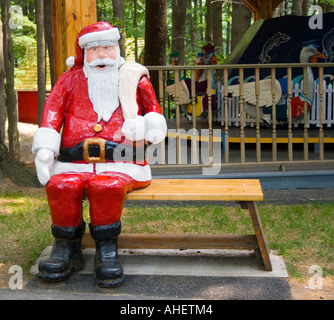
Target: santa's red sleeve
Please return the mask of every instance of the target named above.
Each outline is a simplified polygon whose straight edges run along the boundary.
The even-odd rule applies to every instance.
[[[158,102],[152,85],[147,77],[143,76],[140,80],[138,85],[138,89],[140,102],[137,104],[141,107],[139,111],[144,116],[146,129],[145,138],[148,141],[155,144],[160,143],[165,137],[167,133],[167,127],[165,118],[162,114],[161,108]]]
[[[36,132],[33,138],[32,151],[35,155],[41,149],[47,149],[53,151],[54,155],[58,156],[61,142],[61,138],[60,131],[62,127],[63,123],[64,111],[66,104],[69,87],[69,72],[64,72],[61,76],[50,94],[44,106],[43,113],[40,126]]]
[[[150,112],[155,112],[162,115],[162,111],[160,106],[157,100],[154,89],[153,89],[152,85],[147,76],[143,76],[139,81],[137,91],[137,104],[141,107],[139,111],[139,115],[144,115],[149,113]]]

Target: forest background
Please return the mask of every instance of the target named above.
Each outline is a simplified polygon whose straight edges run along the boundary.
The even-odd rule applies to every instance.
[[[179,65],[194,65],[197,52],[202,52],[202,47],[208,43],[214,44],[219,65],[223,63],[249,27],[253,22],[252,13],[241,0],[97,0],[97,20],[109,22],[120,29],[122,37],[120,43],[122,56],[130,55],[130,46],[135,60],[147,66],[171,64],[171,52],[179,51]],[[52,0],[1,0],[0,44],[0,161],[4,159],[7,149],[5,145],[6,129],[6,120],[8,124],[8,148],[11,159],[20,160],[19,132],[17,126],[18,113],[16,93],[14,89],[15,79],[21,71],[19,67],[23,64],[30,66],[38,65],[38,92],[39,114],[41,114],[46,97],[46,56],[50,62],[51,85],[55,85],[54,68],[52,26]],[[273,18],[285,15],[311,15],[315,13],[312,6],[319,5],[324,13],[334,11],[334,0],[283,0],[273,13]]]

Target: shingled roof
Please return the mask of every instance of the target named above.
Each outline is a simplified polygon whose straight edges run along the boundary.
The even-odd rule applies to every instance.
[[[38,80],[37,61],[30,64],[22,63],[19,65],[17,74],[15,78],[15,91],[38,91]],[[46,83],[46,90],[51,91],[50,65],[48,56],[47,54],[46,63],[47,68]],[[34,54],[37,58],[37,47],[33,47],[35,48],[30,48],[26,54]]]

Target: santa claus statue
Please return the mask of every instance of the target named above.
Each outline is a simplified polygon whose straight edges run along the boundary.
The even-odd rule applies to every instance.
[[[151,170],[145,158],[145,140],[151,143],[159,143],[165,138],[167,131],[166,123],[150,82],[147,69],[136,63],[127,62],[121,57],[118,42],[120,38],[119,30],[106,22],[99,22],[86,27],[78,34],[76,44],[76,58],[72,57],[66,61],[71,68],[60,77],[45,104],[41,124],[34,136],[32,150],[36,156],[35,161],[37,174],[41,184],[45,186],[52,219],[52,233],[55,239],[54,247],[49,259],[40,262],[38,277],[46,281],[63,281],[73,272],[80,270],[85,266],[81,248],[81,240],[85,231],[85,225],[82,214],[82,201],[86,195],[90,203],[90,233],[96,244],[95,269],[97,285],[104,287],[115,287],[123,282],[123,269],[118,259],[117,239],[121,231],[121,214],[126,194],[134,189],[148,186],[151,180]]]

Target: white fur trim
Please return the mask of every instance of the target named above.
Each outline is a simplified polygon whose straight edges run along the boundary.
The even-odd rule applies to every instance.
[[[79,38],[79,44],[81,48],[84,48],[87,43],[95,41],[105,41],[109,40],[114,42],[119,40],[120,38],[120,34],[118,29],[117,28],[113,28],[113,29],[106,30],[95,32],[88,33],[84,35]]]
[[[141,77],[145,75],[149,77],[149,73],[147,69],[143,66],[135,62],[125,62],[119,70],[119,98],[122,108],[124,119],[133,119],[137,117],[138,111],[138,106],[136,102],[136,95],[138,83]]]
[[[147,113],[144,117],[146,125],[145,140],[155,144],[160,143],[166,137],[167,133],[167,126],[166,121],[164,116],[158,113],[154,112],[149,112],[151,113]]]
[[[60,135],[56,130],[42,127],[38,129],[34,135],[33,139],[32,148],[32,152],[33,154],[37,154],[38,150],[43,149],[48,149],[54,152],[54,155],[57,156],[59,155],[59,150],[61,141],[61,137]]]
[[[93,173],[94,169],[94,167],[93,163],[86,164],[86,163],[80,164],[82,163],[76,163],[64,162],[56,161],[52,169],[51,174],[52,175],[75,172],[78,173]]]
[[[75,62],[75,57],[73,56],[71,56],[67,58],[66,61],[66,65],[70,68],[72,68],[74,66]]]
[[[152,179],[150,165],[142,166],[130,163],[97,163],[96,166],[96,173],[99,174],[105,172],[117,172],[129,175],[131,177],[135,180],[138,181],[147,181]]]
[[[142,166],[130,163],[95,163],[96,174],[100,174],[104,172],[117,172],[129,175],[132,178],[137,181],[147,181],[152,179],[150,165]],[[54,175],[64,173],[72,173],[76,172],[83,173],[85,172],[90,173],[94,173],[94,164],[65,163],[56,161],[52,170],[51,175]]]

